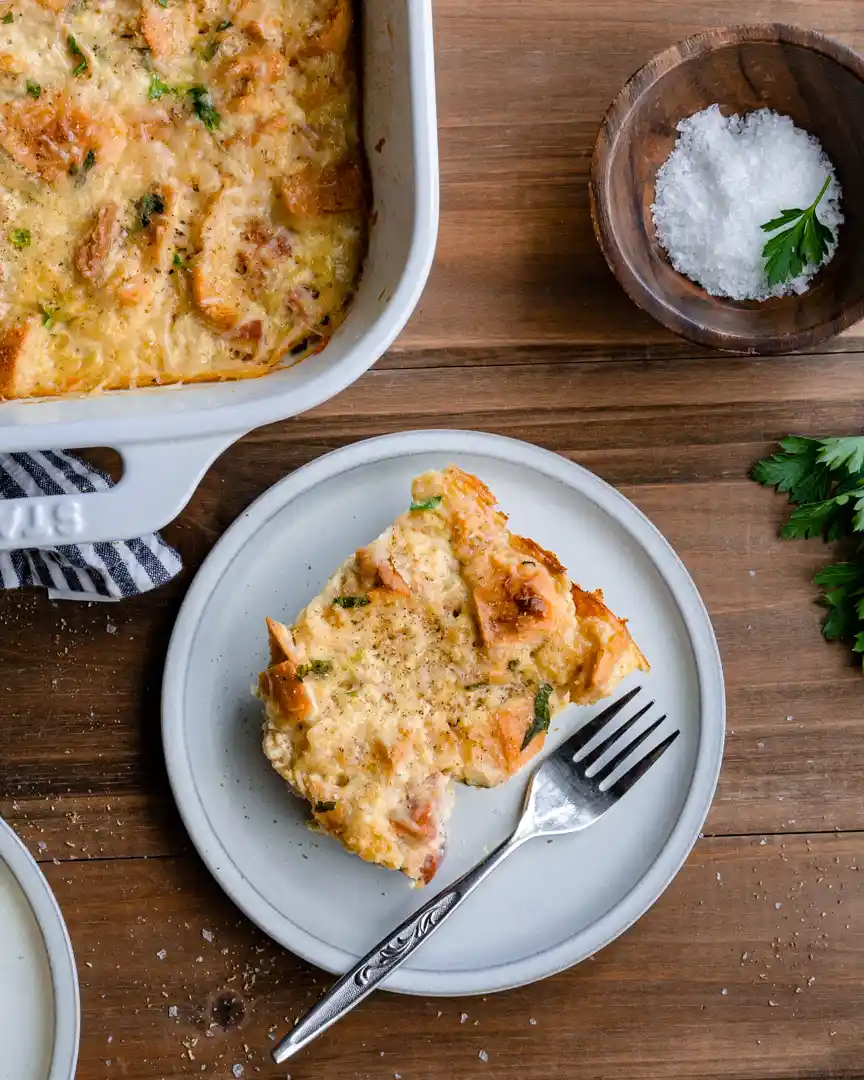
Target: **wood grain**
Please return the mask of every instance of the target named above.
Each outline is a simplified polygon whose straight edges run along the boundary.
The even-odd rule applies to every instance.
[[[393,351],[357,384],[309,414],[250,434],[216,461],[183,516],[164,532],[182,553],[186,569],[172,585],[119,605],[53,603],[40,593],[0,593],[0,809],[44,866],[69,922],[78,957],[85,1009],[79,1080],[171,1080],[200,1075],[232,1080],[235,1063],[249,1077],[314,1080],[600,1080],[674,1078],[819,1080],[864,1077],[861,1036],[864,947],[859,864],[864,864],[864,683],[847,650],[821,640],[812,573],[833,555],[824,544],[779,541],[785,501],[746,479],[751,464],[785,433],[846,434],[862,429],[864,332],[858,327],[815,355],[756,360],[719,356],[677,339],[631,305],[608,271],[591,233],[587,186],[591,149],[603,112],[626,78],[661,48],[709,26],[753,19],[798,22],[864,48],[860,6],[851,0],[705,0],[584,0],[578,5],[559,0],[523,0],[435,0],[442,167],[442,228],[436,263],[420,308]],[[726,668],[729,730],[723,773],[704,837],[662,901],[618,942],[581,967],[530,988],[486,998],[455,1000],[375,996],[287,1070],[266,1063],[270,1038],[313,1000],[330,978],[275,948],[224,897],[192,852],[168,789],[160,745],[159,693],[163,660],[176,613],[195,571],[226,527],[271,484],[332,448],[385,432],[435,426],[483,429],[528,440],[581,463],[622,489],[664,531],[683,558],[709,606]],[[572,568],[590,586],[590,568]]]
[[[626,1075],[648,1080],[676,1077],[860,1077],[861,952],[864,948],[863,837],[832,836],[706,840],[700,842],[684,870],[654,909],[620,940],[576,969],[522,990],[485,998],[429,999],[377,994],[288,1068],[293,1080],[422,1080],[542,1077],[547,1080]],[[242,1064],[246,1076],[286,1077],[265,1059],[272,1038],[328,986],[328,977],[277,948],[242,920],[195,859],[115,860],[46,866],[49,879],[68,916],[81,972],[85,1034],[79,1076],[171,1080],[202,1075],[230,1078],[233,1064]]]

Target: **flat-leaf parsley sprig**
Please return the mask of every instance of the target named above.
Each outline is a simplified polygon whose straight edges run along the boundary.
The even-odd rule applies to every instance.
[[[864,533],[864,437],[816,439],[797,436],[790,436],[780,442],[781,452],[757,463],[752,474],[755,480],[789,495],[789,501],[796,506],[789,520],[780,533],[785,538],[809,538],[821,536],[830,541],[838,540],[855,533]]]
[[[815,575],[814,582],[826,589],[822,601],[829,609],[823,625],[824,636],[829,640],[852,640],[854,652],[864,653],[864,557],[855,562],[847,562],[830,565]]]
[[[818,439],[790,435],[780,443],[781,451],[757,463],[752,472],[753,479],[788,495],[794,510],[780,534],[786,538],[823,538],[830,541],[849,539],[854,543],[850,560],[828,565],[813,578],[824,591],[820,602],[829,609],[822,629],[827,640],[851,640],[855,652],[864,654],[864,436]]]
[[[800,276],[807,264],[818,265],[822,263],[835,239],[833,232],[819,220],[816,211],[831,182],[830,174],[826,179],[815,201],[806,209],[795,208],[781,210],[780,216],[765,223],[760,228],[765,232],[776,232],[779,228],[784,230],[767,241],[762,252],[769,284],[772,288]]]

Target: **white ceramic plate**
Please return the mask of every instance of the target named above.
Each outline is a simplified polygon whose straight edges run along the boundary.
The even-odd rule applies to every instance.
[[[371,866],[305,827],[306,811],[268,764],[260,750],[261,708],[249,691],[267,657],[265,614],[292,620],[349,552],[373,539],[408,504],[411,478],[427,469],[454,463],[480,476],[496,494],[516,530],[557,553],[581,587],[602,587],[612,609],[630,619],[630,629],[653,665],[647,687],[683,734],[657,767],[603,820],[581,835],[529,844],[512,857],[387,984],[389,990],[427,994],[487,993],[540,979],[580,961],[612,941],[653,904],[683,863],[707,814],[719,772],[724,736],[724,692],[719,656],[707,614],[690,578],[668,543],[632,504],[598,478],[559,456],[520,442],[472,432],[418,431],[361,442],[322,457],[274,486],[247,510],[216,545],[189,591],[171,639],[163,690],[163,736],[171,785],[193,842],[225,891],[271,938],[334,974],[346,969],[430,895],[413,889],[404,877]],[[494,791],[460,789],[451,823],[447,856],[432,888],[444,887],[505,837],[517,820],[527,778],[523,776]],[[550,749],[592,713],[574,706],[556,719]]]
[[[41,870],[11,828],[0,819],[0,1080],[74,1080],[79,1038],[79,1004],[77,975],[71,945],[62,916]]]

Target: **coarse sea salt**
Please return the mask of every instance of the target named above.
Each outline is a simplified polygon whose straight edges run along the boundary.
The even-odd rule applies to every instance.
[[[792,119],[765,108],[745,115],[724,116],[716,104],[679,122],[679,135],[672,153],[658,172],[652,213],[659,240],[676,270],[692,279],[713,295],[740,300],[759,300],[806,291],[814,274],[833,257],[836,247],[837,231],[844,218],[840,210],[841,189],[833,166],[816,138],[794,125]],[[777,217],[784,208],[808,208],[817,197],[827,175],[832,179],[817,209],[818,219],[831,230],[835,239],[819,267],[809,263],[799,277],[770,288],[761,251],[771,235],[761,231],[761,225]]]

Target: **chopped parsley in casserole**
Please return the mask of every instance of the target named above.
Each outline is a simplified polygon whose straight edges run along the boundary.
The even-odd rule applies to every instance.
[[[453,781],[488,787],[508,780],[541,749],[552,719],[568,702],[589,703],[610,694],[624,676],[648,666],[625,626],[603,603],[601,592],[589,593],[572,584],[557,558],[531,540],[511,534],[491,492],[475,477],[453,467],[416,478],[410,506],[385,533],[350,557],[291,627],[269,620],[271,664],[260,677],[259,692],[265,704],[264,751],[278,773],[311,805],[316,824],[365,859],[427,883],[442,858]]]
[[[359,277],[368,217],[367,187],[361,146],[351,0],[23,0],[0,23],[0,399],[257,376],[321,349],[341,322]]]

